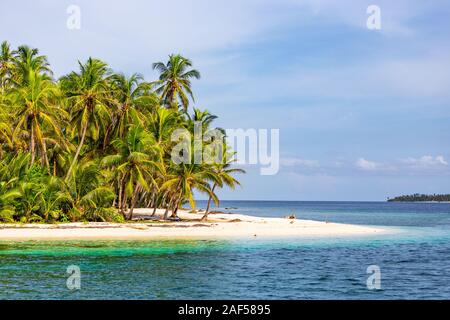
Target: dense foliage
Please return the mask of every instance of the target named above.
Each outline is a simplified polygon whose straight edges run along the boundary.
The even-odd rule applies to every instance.
[[[389,199],[388,200],[388,201],[393,202],[408,202],[423,201],[444,202],[449,202],[450,200],[450,194],[434,194],[430,195],[422,194],[413,194],[411,195],[404,195]]]
[[[219,202],[215,189],[227,186],[233,188],[240,183],[232,175],[243,170],[232,168],[228,159],[222,163],[174,164],[170,155],[175,143],[171,138],[175,129],[183,128],[194,136],[194,121],[201,121],[204,130],[213,129],[212,123],[216,117],[208,112],[193,108],[193,114],[189,114],[189,104],[193,99],[190,80],[200,78],[200,73],[192,67],[191,61],[179,55],[170,55],[167,63],[160,62],[153,64],[153,68],[161,73],[157,81],[147,82],[138,74],[127,76],[114,72],[101,60],[90,58],[84,62],[79,62],[79,69],[55,80],[46,56],[40,55],[38,50],[23,45],[13,51],[7,42],[2,42],[0,56],[0,222],[123,221],[133,219],[133,209],[137,207],[165,208],[164,218],[175,217],[178,209],[185,201],[195,208],[194,190],[206,194],[212,202]],[[229,154],[228,147],[224,146],[222,157]]]

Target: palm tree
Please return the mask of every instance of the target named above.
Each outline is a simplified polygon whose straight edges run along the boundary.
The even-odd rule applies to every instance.
[[[39,204],[39,210],[38,215],[46,222],[52,222],[56,221],[61,217],[62,213],[62,208],[66,199],[66,195],[60,191],[64,189],[64,185],[62,179],[58,177],[45,175],[41,180],[41,185],[45,186],[42,191],[38,195],[37,201]]]
[[[209,112],[208,110],[201,111],[200,109],[196,108],[194,108],[194,112],[192,116],[188,115],[188,130],[194,134],[196,129],[200,129],[202,134],[203,135],[209,131],[211,126],[211,125],[217,117]],[[220,128],[216,128],[216,130],[219,130],[225,137],[225,132],[224,130]],[[201,126],[198,128],[199,124]]]
[[[0,52],[0,93],[3,93],[6,87],[11,80],[12,73],[14,68],[14,56],[12,50],[11,52],[9,42],[5,41],[1,43]]]
[[[82,219],[93,221],[104,221],[111,220],[115,213],[111,209],[111,203],[115,195],[110,187],[103,185],[101,171],[98,164],[93,161],[84,161],[76,164],[73,170],[73,173],[68,181],[66,181],[66,186],[61,195],[62,199],[69,204],[69,208],[68,216],[72,221],[76,221]]]
[[[16,110],[15,116],[17,121],[14,131],[14,139],[16,139],[23,128],[29,135],[29,151],[31,154],[31,164],[35,162],[37,144],[41,149],[41,160],[43,164],[49,167],[46,142],[46,133],[51,130],[55,136],[61,136],[60,127],[58,123],[58,118],[64,115],[64,111],[57,105],[58,89],[48,78],[39,74],[32,70],[29,70],[29,74],[25,83],[12,92],[12,100]]]
[[[188,201],[195,210],[194,192],[198,191],[209,196],[206,218],[212,201],[220,203],[215,191],[227,185],[233,187],[239,184],[231,174],[244,171],[208,161],[176,165],[172,160],[172,153],[179,142],[172,139],[174,131],[181,128],[190,137],[191,147],[198,144],[213,151],[212,141],[196,141],[192,138],[200,121],[202,132],[209,132],[216,117],[206,110],[194,109],[192,116],[186,112],[192,99],[191,79],[201,77],[189,60],[179,55],[170,55],[167,64],[155,63],[152,67],[161,73],[157,82],[147,82],[138,73],[127,77],[109,69],[106,63],[92,58],[83,63],[79,62],[79,70],[70,73],[55,81],[46,56],[40,54],[38,50],[24,45],[13,51],[6,41],[0,45],[0,221],[42,222],[93,221],[120,221],[133,218],[133,210],[138,206],[166,209],[165,220],[171,210],[172,217],[176,217],[178,208]],[[197,157],[191,153],[191,161]]]
[[[5,101],[4,97],[0,92],[0,160],[3,155],[4,147],[11,151],[13,150],[13,132],[11,128],[12,119],[9,104],[9,102]]]
[[[210,209],[211,201],[214,200],[215,204],[219,206],[219,200],[215,193],[216,186],[221,188],[225,185],[234,190],[234,188],[241,183],[231,175],[238,173],[245,173],[245,170],[238,168],[231,168],[232,164],[235,160],[233,157],[235,153],[228,152],[225,147],[223,151],[222,158],[222,162],[212,164],[212,170],[214,174],[217,178],[218,182],[214,182],[213,186],[209,191],[209,197],[206,210],[204,215],[201,220],[206,222]]]
[[[52,176],[59,176],[66,172],[70,164],[70,154],[76,150],[76,146],[74,145],[63,136],[58,136],[47,139],[48,143],[48,156],[50,164],[52,168]]]
[[[108,80],[110,73],[106,63],[96,59],[89,58],[85,64],[79,63],[80,70],[79,73],[73,72],[68,75],[61,78],[60,81],[61,87],[67,98],[71,109],[72,121],[78,126],[78,146],[70,166],[66,175],[66,181],[68,180],[84,145],[89,126],[93,138],[97,138],[99,130],[105,126],[105,118],[110,118],[110,112],[107,106],[112,103],[111,90]]]
[[[149,132],[153,135],[157,144],[165,151],[169,154],[170,147],[173,143],[171,140],[171,136],[174,130],[178,128],[181,128],[185,125],[182,120],[179,113],[175,111],[163,108],[157,108],[153,113],[149,115],[148,124],[147,128]]]
[[[10,189],[10,186],[18,179],[15,178],[8,181],[0,181],[0,221],[5,222],[13,222],[14,220],[15,207],[14,206],[14,200],[21,196],[19,191],[15,189]]]
[[[188,94],[194,101],[194,97],[191,88],[191,83],[190,79],[193,78],[200,79],[200,72],[194,69],[188,69],[193,66],[191,61],[177,54],[177,55],[171,54],[173,55],[169,55],[169,59],[167,63],[159,62],[153,64],[153,69],[158,71],[160,73],[159,80],[155,82],[160,86],[155,91],[162,96],[161,97],[166,106],[178,108],[178,101],[186,112],[189,105]]]
[[[38,74],[46,78],[50,79],[52,75],[52,72],[46,56],[42,55],[39,55],[39,50],[35,48],[31,48],[25,45],[23,46],[19,46],[17,50],[13,52],[14,56],[14,72],[12,80],[16,86],[26,85],[29,80],[30,80],[29,76],[33,74]]]
[[[161,188],[161,190],[168,190],[171,195],[171,198],[169,202],[169,206],[172,210],[172,218],[176,218],[177,210],[184,200],[188,201],[192,209],[195,209],[196,205],[193,194],[195,188],[196,189],[201,192],[209,194],[211,189],[209,182],[220,183],[217,176],[211,170],[210,165],[190,163],[182,163],[180,164],[172,164],[169,170],[170,173]],[[164,219],[167,219],[167,209],[166,212]]]
[[[192,122],[201,122],[203,127],[206,129],[208,129],[214,120],[218,117],[212,114],[207,110],[202,111],[198,108],[194,108],[194,111],[193,116],[189,116],[189,121]]]
[[[143,77],[138,74],[134,74],[128,78],[122,74],[116,74],[111,77],[112,83],[112,89],[118,105],[117,111],[113,115],[111,123],[108,127],[107,132],[105,135],[104,147],[106,147],[111,136],[115,136],[117,138],[124,138],[126,131],[131,124],[138,124],[144,126],[146,118],[145,117],[144,112],[155,107],[159,103],[159,99],[151,91],[151,85],[143,81]]]
[[[155,143],[154,138],[140,126],[133,126],[129,128],[127,135],[124,139],[117,139],[112,142],[118,153],[104,157],[102,161],[103,166],[110,167],[114,167],[120,174],[118,190],[119,202],[119,209],[124,216],[127,203],[127,199],[130,198],[130,210],[127,219],[131,220],[133,216],[133,212],[139,191],[149,191],[151,186],[156,188],[157,184],[154,178],[153,172],[163,170],[159,163],[161,160],[161,151]]]

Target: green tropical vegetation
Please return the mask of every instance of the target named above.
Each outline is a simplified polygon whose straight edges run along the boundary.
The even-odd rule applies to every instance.
[[[194,101],[191,80],[200,78],[200,73],[192,67],[192,62],[180,55],[170,55],[167,63],[157,62],[152,67],[160,73],[158,80],[146,82],[140,74],[126,75],[114,72],[105,62],[92,58],[79,63],[78,69],[56,80],[47,58],[36,49],[23,45],[13,51],[7,42],[2,42],[0,54],[0,222],[50,222],[111,221],[122,222],[133,219],[133,209],[140,207],[153,208],[153,216],[157,208],[165,209],[164,219],[177,218],[177,210],[186,203],[196,208],[195,193],[203,193],[209,200],[203,220],[207,219],[211,202],[220,203],[216,191],[224,187],[233,188],[240,184],[234,175],[245,171],[234,167],[231,159],[233,154],[222,139],[221,162],[204,161],[200,162],[174,163],[170,157],[177,142],[171,141],[174,131],[181,128],[189,135],[190,147],[199,143],[207,150],[212,141],[195,141],[194,133],[196,124],[200,122],[203,132],[223,129],[212,127],[216,116],[207,111],[189,107]],[[194,159],[194,153],[187,156]]]
[[[421,194],[415,193],[417,194],[399,196],[392,198],[388,198],[389,203],[390,202],[420,202],[418,201],[425,202],[450,202],[450,194],[435,194],[429,195],[425,194]]]

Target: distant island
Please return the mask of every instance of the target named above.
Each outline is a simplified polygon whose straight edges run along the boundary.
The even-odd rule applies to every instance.
[[[415,193],[417,194],[398,196],[394,198],[388,198],[387,201],[390,202],[442,202],[450,202],[450,194],[435,194],[429,195],[423,194],[419,194]]]

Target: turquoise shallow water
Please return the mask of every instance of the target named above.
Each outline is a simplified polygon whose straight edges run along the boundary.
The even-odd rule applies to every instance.
[[[450,299],[450,204],[335,203],[309,202],[224,202],[222,210],[267,216],[281,216],[293,212],[300,218],[372,225],[383,225],[395,230],[395,234],[379,237],[264,240],[257,239],[226,241],[102,241],[15,242],[0,241],[0,299],[291,299]],[[366,284],[368,276],[366,270],[369,265],[379,265],[381,272],[381,290],[368,290]],[[71,265],[79,266],[81,273],[81,290],[70,291],[66,285],[68,275],[65,270]]]

